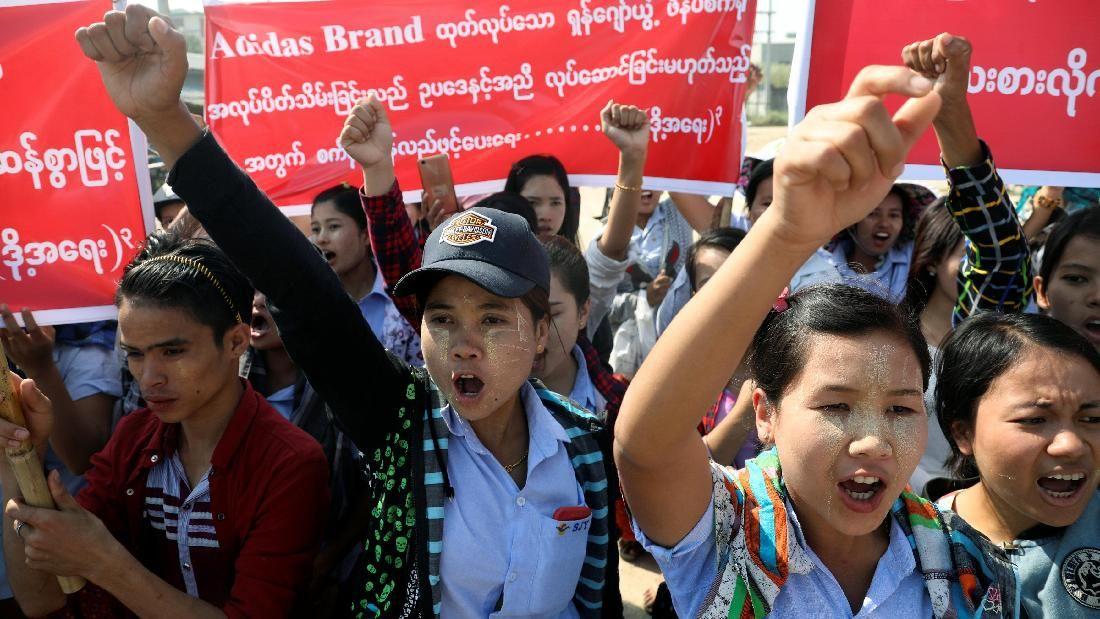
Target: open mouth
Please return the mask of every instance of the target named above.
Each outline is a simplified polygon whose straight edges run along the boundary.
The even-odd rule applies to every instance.
[[[855,501],[870,501],[885,485],[880,478],[872,476],[855,476],[838,484],[842,491]]]
[[[1085,329],[1088,334],[1095,338],[1100,338],[1100,319],[1089,319],[1085,324]]]
[[[270,329],[270,323],[264,315],[258,312],[253,312],[252,320],[250,324],[251,328],[251,338],[260,338],[266,335]]]
[[[881,242],[888,241],[890,237],[890,233],[880,232],[873,235],[874,240]]]
[[[1075,497],[1085,485],[1086,475],[1080,471],[1075,473],[1058,473],[1042,477],[1036,482],[1042,492],[1049,497],[1061,501]]]
[[[453,382],[456,394],[464,398],[474,399],[480,395],[484,387],[484,382],[475,375],[467,373],[453,375]]]
[[[331,263],[335,260],[336,256],[334,252],[326,250],[322,250],[322,253],[327,262]]]

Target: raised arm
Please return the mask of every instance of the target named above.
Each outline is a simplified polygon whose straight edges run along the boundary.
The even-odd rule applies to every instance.
[[[706,450],[695,428],[739,363],[770,306],[801,264],[835,233],[860,220],[878,204],[902,170],[906,154],[933,119],[939,108],[939,96],[931,94],[932,82],[901,67],[867,67],[856,78],[847,97],[842,102],[816,107],[793,131],[776,166],[774,202],[708,284],[679,313],[640,368],[624,400],[616,428],[616,457],[624,492],[641,529],[654,543],[672,547],[688,533],[706,510],[712,492]],[[913,97],[891,118],[881,100],[889,92]],[[754,396],[759,413],[764,405],[758,391]]]
[[[643,171],[647,153],[649,136],[649,122],[646,113],[637,107],[617,104],[610,100],[601,113],[601,126],[604,133],[619,151],[619,160],[616,186],[611,199],[607,224],[597,244],[598,250],[610,259],[620,261],[627,257],[627,253],[641,203],[641,192],[643,181]]]
[[[384,105],[372,96],[365,100],[359,101],[347,118],[339,141],[353,159],[359,163],[363,171],[364,183],[360,196],[367,219],[372,252],[385,282],[391,287],[404,275],[420,267],[422,259],[422,250],[405,210],[401,190],[394,174],[392,151],[393,132]],[[421,321],[421,311],[412,295],[392,296],[394,304],[414,329],[419,330]]]
[[[705,196],[697,194],[678,192],[669,192],[669,197],[680,213],[696,232],[701,233],[713,227],[716,206],[712,205]]]
[[[1003,183],[997,172],[988,146],[979,140],[967,98],[972,48],[967,39],[946,32],[933,38],[908,45],[903,49],[903,58],[908,67],[937,82],[936,89],[944,102],[933,124],[950,187],[946,206],[966,238],[966,253],[958,275],[958,298],[951,317],[955,325],[977,311],[1018,312],[1024,308],[1032,288],[1030,256],[1023,229]]]
[[[96,61],[108,92],[118,109],[137,123],[171,169],[169,181],[210,236],[257,287],[267,295],[287,349],[355,442],[363,449],[376,443],[388,418],[384,415],[367,415],[368,410],[394,411],[403,396],[408,369],[385,351],[323,257],[241,169],[237,167],[211,136],[202,132],[179,98],[187,67],[184,37],[153,11],[139,5],[129,5],[124,13],[112,11],[105,16],[105,21],[77,31],[77,38],[86,56]],[[369,407],[363,393],[372,393]]]

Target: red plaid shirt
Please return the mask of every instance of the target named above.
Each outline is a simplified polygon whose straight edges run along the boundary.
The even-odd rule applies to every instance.
[[[391,287],[404,275],[420,267],[422,260],[422,243],[418,241],[414,228],[407,215],[399,184],[396,180],[387,193],[377,196],[367,196],[360,190],[360,196],[367,219],[372,251],[384,279]],[[582,335],[577,342],[584,354],[589,375],[595,387],[607,402],[608,426],[613,425],[627,387],[627,382],[622,376],[613,374],[602,362],[597,352],[586,336]],[[419,329],[421,318],[421,310],[414,295],[395,296],[389,291],[396,307],[415,329]]]

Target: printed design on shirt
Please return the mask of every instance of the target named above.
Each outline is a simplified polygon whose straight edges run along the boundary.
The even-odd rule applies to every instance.
[[[182,473],[175,470],[171,458],[162,461],[151,470],[146,483],[143,516],[152,528],[164,532],[166,539],[178,543],[183,539],[188,547],[219,548],[211,507],[208,480],[204,477],[186,497],[187,487],[178,476]]]
[[[1100,610],[1100,549],[1092,548],[1082,548],[1067,556],[1062,563],[1061,574],[1064,587],[1071,597],[1079,603],[1091,609]]]
[[[493,224],[491,219],[475,212],[470,211],[451,218],[442,232],[439,241],[441,243],[445,242],[453,246],[462,247],[473,245],[483,241],[494,242],[497,229]]]

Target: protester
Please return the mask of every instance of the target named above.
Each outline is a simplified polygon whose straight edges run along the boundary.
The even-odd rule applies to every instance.
[[[0,339],[11,361],[50,399],[57,424],[49,436],[50,448],[45,457],[47,468],[60,470],[65,487],[74,495],[82,486],[80,476],[90,465],[92,455],[102,449],[110,437],[115,403],[122,394],[121,369],[115,354],[116,322],[105,322],[65,325],[57,327],[39,326],[31,312],[25,308],[21,313],[26,329],[19,327],[14,316],[6,305],[0,305],[0,317],[4,326],[0,330]]]
[[[944,102],[933,124],[950,188],[947,196],[934,203],[920,215],[903,305],[918,317],[934,363],[938,357],[940,344],[960,321],[980,311],[1022,312],[1031,293],[1030,257],[1023,231],[995,166],[989,147],[979,139],[967,99],[972,49],[968,39],[946,33],[905,46],[902,56],[908,68],[937,81],[936,90]],[[928,445],[910,482],[915,491],[935,498],[946,491],[951,475],[945,464],[951,448],[935,420],[937,410],[934,395],[936,378],[934,374],[925,393],[925,404],[929,414]]]
[[[217,248],[200,241],[180,242],[169,236],[153,236],[126,270],[118,290],[120,345],[150,407],[125,417],[85,475],[87,485],[75,501],[52,471],[48,483],[59,511],[30,507],[21,501],[11,467],[0,463],[0,479],[7,499],[3,535],[10,582],[23,612],[33,617],[66,608],[77,616],[151,615],[189,617],[224,616],[289,616],[306,585],[327,507],[327,473],[322,453],[314,440],[287,422],[237,375],[239,358],[248,346],[247,318],[253,289]],[[49,437],[53,418],[52,407],[36,389],[25,389],[29,436],[40,450]],[[53,575],[81,575],[91,584],[65,599]],[[101,23],[79,31],[79,40],[92,54],[107,32]],[[0,432],[7,439],[26,437],[25,432],[3,421]]]
[[[397,282],[404,275],[419,267],[425,241],[431,230],[422,236],[415,223],[407,226],[399,213],[403,199],[398,185],[393,193],[368,199],[364,194],[359,196],[367,222],[372,254],[378,269],[385,281]],[[537,228],[536,216],[533,208],[526,199],[512,192],[501,191],[480,200],[476,205],[516,214],[524,218],[532,231]],[[391,296],[392,302],[414,331],[419,331],[421,310],[414,296]]]
[[[179,198],[168,184],[164,183],[153,196],[154,204],[154,213],[156,218],[162,229],[168,229],[171,224],[175,221],[180,212],[184,210],[186,206],[183,200]]]
[[[339,277],[346,292],[356,299],[361,312],[375,334],[385,347],[407,363],[414,365],[423,365],[419,338],[414,330],[403,318],[387,292],[386,283],[375,263],[371,250],[368,222],[361,206],[357,190],[344,183],[323,191],[315,197],[311,209],[310,238]]]
[[[181,108],[178,97],[185,77],[184,37],[148,8],[130,6],[124,19],[111,18],[112,31],[148,33],[145,63],[126,63],[122,55],[86,50],[100,65],[106,86],[120,111],[136,120],[171,170],[170,181],[217,243],[267,295],[287,349],[368,459],[374,478],[370,491],[375,506],[349,608],[361,613],[478,616],[494,613],[560,616],[599,616],[607,554],[607,481],[595,418],[526,380],[536,353],[548,337],[549,270],[544,254],[523,218],[491,209],[469,209],[435,230],[425,245],[424,265],[398,282],[394,293],[416,293],[424,303],[425,318],[421,331],[428,371],[415,369],[385,351],[325,260]],[[395,186],[391,153],[393,136],[382,105],[373,99],[347,119],[340,143],[363,166],[366,196],[388,193]]]
[[[922,450],[925,436],[922,395],[928,372],[927,347],[918,327],[887,301],[845,284],[813,287],[770,305],[803,260],[836,232],[860,221],[886,197],[907,153],[937,114],[940,101],[931,81],[900,67],[867,67],[856,78],[845,101],[815,108],[793,132],[776,163],[775,201],[709,283],[685,307],[643,365],[625,399],[616,430],[616,456],[624,491],[639,527],[668,580],[680,615],[799,616],[808,608],[829,616],[863,613],[870,616],[946,616],[974,612],[1000,593],[962,545],[954,545],[930,504],[903,490]],[[751,339],[757,431],[770,449],[736,475],[720,465],[711,467],[695,426],[744,355]],[[913,97],[890,119],[880,99],[888,92]],[[966,588],[956,579],[967,573]]]
[[[773,159],[767,159],[756,163],[747,177],[745,191],[747,215],[733,214],[729,227],[747,231],[772,202]],[[670,291],[658,308],[656,315],[656,330],[659,337],[697,289],[686,271],[679,271],[673,281]],[[681,212],[687,213],[688,208],[703,209],[710,209],[709,202],[704,205],[696,204],[701,197],[693,194],[683,194],[676,193],[671,194]],[[705,216],[704,212],[696,216],[700,219]]]
[[[514,163],[509,172],[504,186],[505,191],[521,195],[527,200],[535,210],[538,227],[533,230],[541,241],[556,235],[561,236],[574,245],[577,245],[577,232],[579,225],[579,200],[574,199],[566,170],[560,161],[551,155],[531,155]]]
[[[1035,284],[1037,305],[1048,315],[1064,323],[1079,333],[1094,346],[1100,349],[1100,208],[1088,208],[1077,211],[1061,220],[1050,234],[1044,246],[1042,258]]]
[[[1017,208],[1018,213],[1024,224],[1024,229],[1029,241],[1039,239],[1041,246],[1045,231],[1052,225],[1058,223],[1063,217],[1083,209],[1100,207],[1100,189],[1094,188],[1061,187],[1055,186],[1043,186],[1041,187],[1027,187],[1022,191]]]
[[[75,495],[84,485],[82,473],[89,467],[91,456],[105,445],[110,435],[115,404],[122,393],[120,364],[114,350],[116,322],[102,322],[65,325],[58,327],[39,326],[31,312],[25,309],[21,312],[26,329],[20,328],[6,305],[0,305],[0,317],[4,323],[0,330],[0,341],[11,362],[49,398],[58,421],[50,435],[48,450],[41,453],[47,471],[57,469],[68,492]],[[0,601],[0,615],[18,612],[7,577],[6,566],[0,555]]]
[[[334,611],[338,598],[337,587],[345,581],[358,552],[354,547],[365,532],[371,507],[359,469],[360,455],[355,445],[339,429],[324,403],[297,366],[284,346],[263,293],[257,292],[253,299],[249,350],[241,358],[241,374],[266,401],[286,419],[312,436],[321,446],[329,467],[331,502],[321,549],[313,565],[310,594],[314,612],[326,617]]]
[[[965,321],[944,345],[937,370],[938,421],[951,446],[951,466],[957,476],[973,485],[939,499],[940,509],[953,511],[966,522],[953,525],[965,532],[969,526],[981,533],[967,535],[992,562],[1016,571],[1019,592],[1015,598],[1003,597],[1005,604],[1017,604],[1016,615],[1032,617],[1100,617],[1100,494],[1096,492],[1100,476],[1100,353],[1067,325],[1040,315],[984,313]]]

